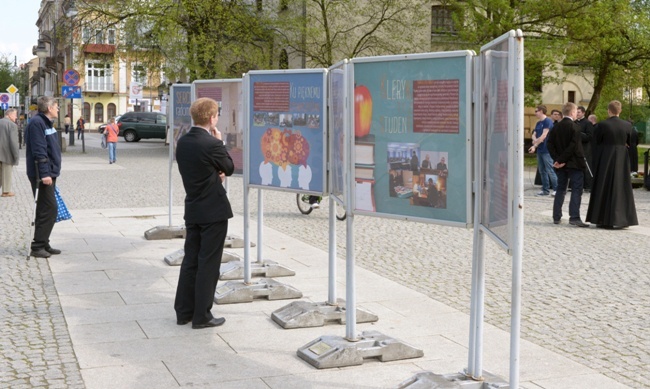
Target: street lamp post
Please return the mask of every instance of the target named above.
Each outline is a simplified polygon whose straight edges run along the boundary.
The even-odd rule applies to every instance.
[[[70,67],[72,70],[74,63],[74,36],[73,19],[79,13],[75,5],[74,0],[71,1],[66,11],[66,16],[70,21]],[[74,112],[73,97],[70,100],[70,126],[72,127],[72,131],[70,135],[69,145],[74,146],[75,131]],[[84,137],[85,129],[81,129],[82,148],[82,152],[85,153],[85,141]]]

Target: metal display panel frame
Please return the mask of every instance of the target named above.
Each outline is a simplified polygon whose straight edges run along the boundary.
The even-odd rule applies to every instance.
[[[173,169],[173,163],[175,159],[175,149],[177,138],[175,137],[176,129],[176,125],[175,121],[177,117],[176,112],[176,94],[179,88],[183,88],[184,89],[189,87],[190,103],[187,107],[191,106],[191,84],[171,84],[169,91],[169,95],[167,117],[167,121],[168,129],[167,136],[169,144],[169,164],[168,169],[169,191],[168,195],[169,197],[169,226],[172,226],[173,187],[172,181]],[[190,127],[191,125],[191,117],[190,119]]]
[[[331,66],[328,70],[329,116],[328,120],[329,126],[329,153],[328,157],[329,165],[329,195],[343,207],[347,210],[346,203],[347,205],[348,177],[350,171],[345,167],[349,166],[350,147],[350,143],[347,138],[350,135],[346,128],[349,128],[350,113],[347,101],[350,97],[347,95],[349,79],[349,61],[346,59]],[[340,95],[335,85],[336,83],[340,83]],[[341,180],[338,184],[334,181],[339,178]],[[337,189],[340,183],[340,191]]]
[[[244,182],[247,187],[262,189],[323,196],[328,193],[328,149],[327,140],[328,116],[327,112],[328,94],[328,86],[327,69],[323,68],[313,69],[269,70],[248,71],[244,78],[247,82],[244,83],[243,94],[244,106],[245,126],[244,160]],[[253,103],[255,82],[291,82],[291,77],[297,77],[303,75],[320,75],[321,79],[319,83],[321,94],[319,115],[320,115],[320,141],[322,145],[320,152],[323,160],[317,162],[321,164],[318,171],[321,176],[320,184],[322,190],[308,190],[299,188],[251,183],[252,168],[257,170],[257,166],[252,166],[252,161],[251,138],[254,125],[254,108]]]
[[[473,89],[474,67],[473,60],[477,54],[470,50],[415,54],[356,58],[350,60],[349,70],[348,97],[348,108],[350,119],[349,133],[350,153],[349,169],[352,175],[351,183],[355,184],[349,189],[352,193],[350,206],[348,212],[361,215],[412,221],[456,227],[471,228],[473,224],[474,195],[473,180],[473,135],[474,131],[473,110]],[[355,95],[354,90],[357,79],[355,75],[356,65],[372,63],[390,63],[416,61],[431,61],[463,59],[465,68],[462,74],[465,80],[459,80],[459,122],[464,124],[464,134],[459,125],[459,132],[456,136],[463,136],[461,142],[464,148],[464,159],[465,167],[462,172],[465,176],[462,181],[465,188],[463,195],[464,209],[461,220],[457,221],[422,216],[362,210],[357,208],[357,190],[356,186],[357,176],[355,170],[356,155],[354,130],[355,114]],[[410,81],[439,81],[449,80],[449,78],[435,78],[431,77],[419,79],[409,76]],[[423,136],[442,135],[437,133],[424,133]],[[465,105],[464,114],[460,114],[462,109],[461,104]],[[461,151],[455,150],[448,151],[456,153]],[[413,134],[413,128],[409,129]]]
[[[234,79],[226,79],[196,80],[191,83],[191,96],[192,102],[199,98],[197,94],[201,86],[210,86],[223,88],[239,84],[239,90],[236,108],[235,130],[238,126],[240,129],[233,132],[229,132],[222,130],[224,117],[229,119],[231,115],[227,112],[222,112],[222,105],[223,100],[215,100],[219,103],[220,117],[216,127],[227,137],[227,135],[233,133],[237,135],[241,138],[241,154],[242,158],[241,165],[241,173],[236,172],[231,175],[235,177],[243,177],[244,161],[244,144],[245,142],[244,129],[243,89],[243,83],[241,78],[236,78]],[[224,139],[224,144],[231,155],[230,150],[233,148],[228,145],[227,139]]]
[[[524,130],[520,119],[523,115],[523,108],[514,103],[523,98],[523,87],[517,79],[518,72],[523,72],[518,62],[524,59],[519,59],[518,48],[518,32],[513,30],[481,47],[478,63],[479,80],[477,80],[477,90],[478,94],[476,108],[477,126],[478,124],[477,136],[480,140],[477,149],[477,177],[480,184],[477,190],[480,194],[479,215],[479,228],[496,243],[509,254],[512,254],[512,246],[516,234],[513,222],[514,214],[513,202],[518,193],[515,185],[518,174],[522,171],[517,161],[517,143],[519,132]],[[486,124],[486,116],[483,109],[491,104],[485,96],[491,92],[485,90],[485,83],[483,79],[491,69],[486,69],[486,57],[495,55],[494,49],[505,44],[509,44],[507,52],[499,51],[501,55],[507,57],[507,85],[505,90],[507,94],[505,102],[497,109],[507,108],[507,126],[506,130],[507,138],[507,148],[499,151],[507,154],[507,163],[505,175],[507,187],[506,210],[506,219],[492,221],[486,219],[487,205],[485,201],[489,201],[493,207],[492,196],[488,188],[492,182],[493,175],[486,174],[489,168],[493,173],[496,167],[486,159],[492,157],[489,148],[494,136],[494,128],[491,132]],[[498,232],[497,228],[505,226],[505,232]]]

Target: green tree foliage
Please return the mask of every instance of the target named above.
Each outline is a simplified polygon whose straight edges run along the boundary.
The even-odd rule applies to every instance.
[[[642,74],[650,56],[650,5],[647,1],[635,0],[529,0],[525,1],[507,0],[468,0],[463,2],[447,1],[442,2],[455,5],[455,19],[459,25],[458,41],[475,45],[475,49],[512,29],[521,29],[526,35],[525,55],[526,67],[526,89],[529,103],[540,98],[539,87],[542,83],[563,81],[548,75],[560,70],[565,73],[575,72],[581,74],[588,72],[594,75],[594,93],[587,111],[595,111],[606,91],[607,97],[611,97],[609,85],[617,84],[623,69],[627,71],[627,80],[634,74]],[[617,88],[619,100],[623,97],[624,88]],[[546,70],[540,83],[540,69]]]
[[[429,2],[421,0],[294,0],[285,2],[287,9],[278,15],[275,28],[281,37],[281,45],[290,49],[292,54],[305,57],[307,66],[319,66],[328,67],[343,59],[363,56],[421,52],[430,50]]]
[[[263,18],[249,2],[241,0],[160,0],[155,1],[133,0],[107,0],[101,1],[83,0],[77,2],[80,13],[77,17],[82,24],[97,28],[115,27],[121,32],[118,44],[120,55],[147,65],[154,69],[162,67],[168,78],[189,81],[196,79],[218,78],[241,76],[241,72],[268,64],[272,42],[270,32]]]

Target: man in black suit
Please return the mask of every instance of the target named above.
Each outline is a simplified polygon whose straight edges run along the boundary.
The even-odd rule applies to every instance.
[[[567,102],[562,109],[563,119],[555,125],[549,135],[547,147],[554,162],[553,166],[557,176],[558,183],[553,208],[553,216],[554,224],[559,224],[562,217],[562,208],[569,179],[570,179],[572,192],[569,207],[569,224],[581,227],[588,227],[589,225],[582,222],[580,215],[580,209],[584,175],[583,171],[586,167],[581,139],[581,129],[574,121],[577,116],[577,106],[573,103]]]
[[[186,240],[184,247],[185,255],[181,265],[174,307],[176,312],[178,326],[191,322],[194,329],[221,326],[225,321],[224,317],[216,318],[211,314],[229,220],[233,215],[226,191],[222,183],[226,176],[230,176],[234,171],[234,164],[226,149],[216,125],[218,120],[218,105],[214,100],[207,98],[200,98],[191,105],[190,112],[194,125],[187,134],[183,135],[177,142],[176,157],[186,194],[185,205]]]

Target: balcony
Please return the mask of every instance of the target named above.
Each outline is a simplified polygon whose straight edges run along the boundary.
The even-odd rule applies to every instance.
[[[116,92],[115,84],[114,83],[98,81],[99,82],[94,82],[84,83],[83,92],[107,92],[112,93]]]
[[[115,45],[109,44],[86,44],[83,49],[84,53],[110,54],[113,54],[115,51]]]

